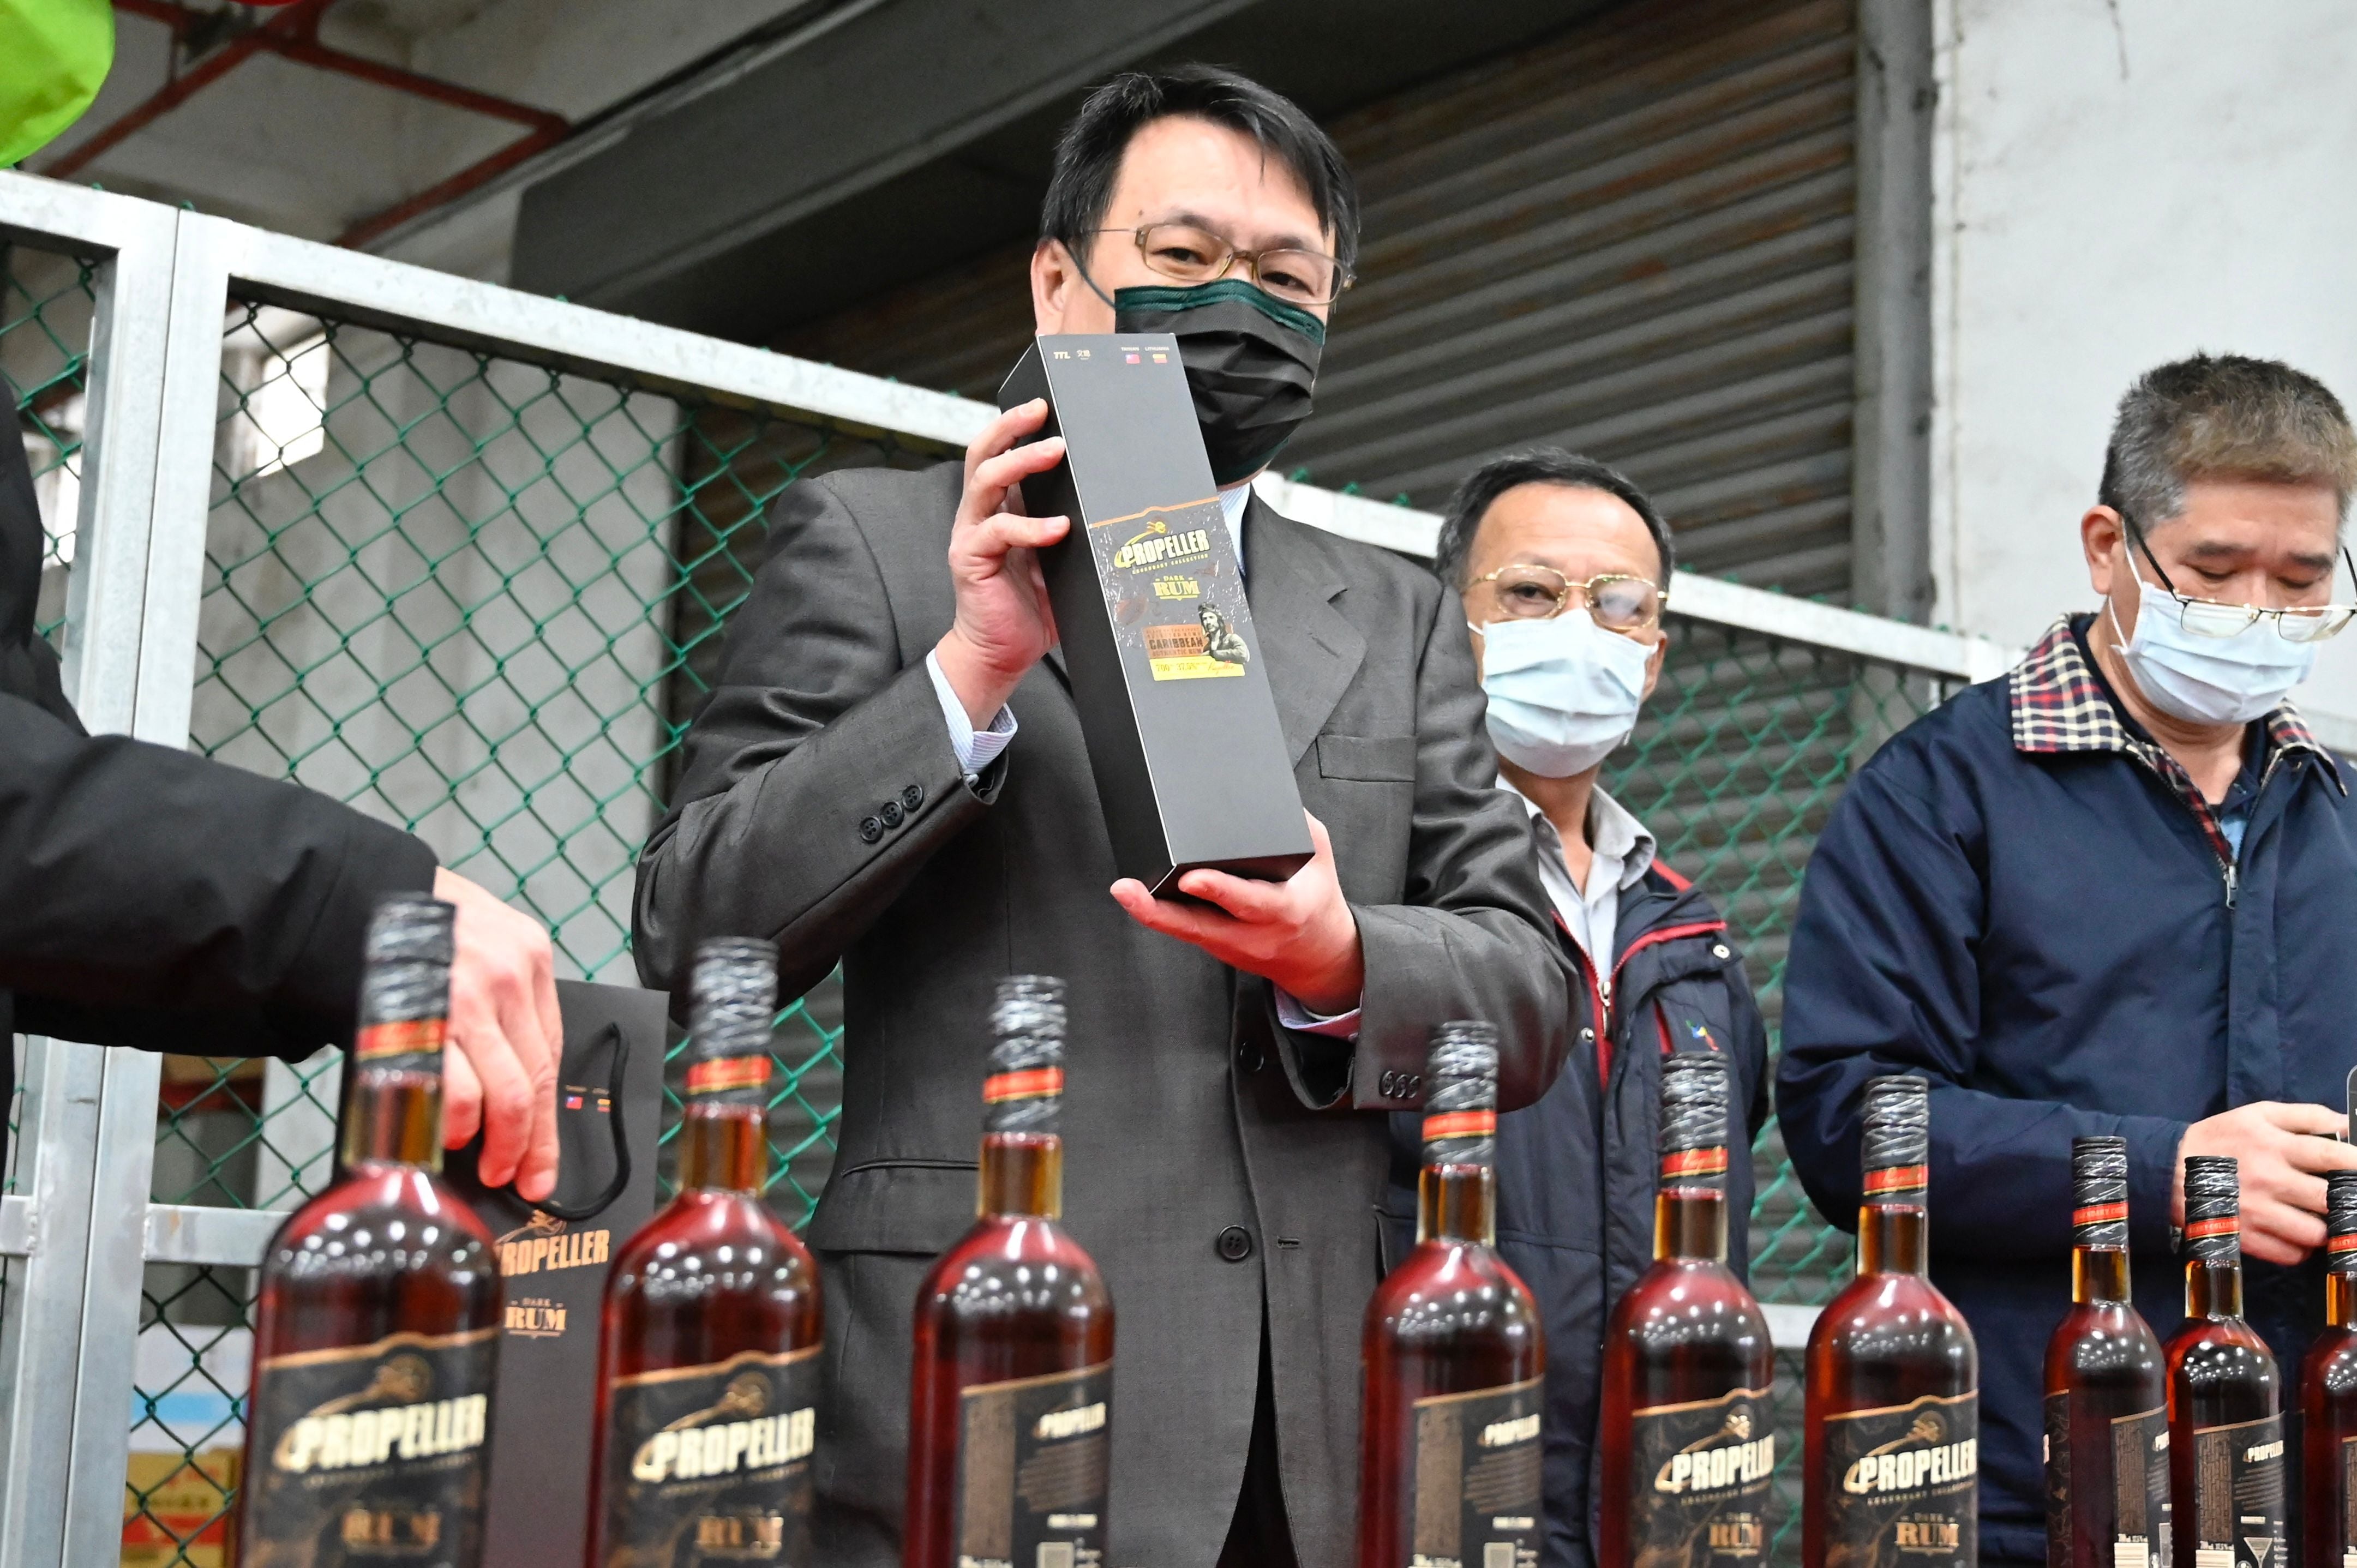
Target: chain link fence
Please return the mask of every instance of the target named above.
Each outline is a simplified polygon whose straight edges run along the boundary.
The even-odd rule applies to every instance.
[[[235,301],[226,316],[190,743],[209,756],[322,791],[420,834],[452,868],[547,922],[565,976],[634,984],[628,950],[633,861],[673,782],[680,740],[713,676],[721,634],[763,556],[765,508],[794,478],[839,466],[930,462],[927,450],[844,431],[256,301]],[[1672,656],[1639,733],[1608,767],[1608,787],[1659,836],[1661,857],[1713,896],[1727,915],[1774,1032],[1800,873],[1841,788],[1874,746],[1946,693],[1936,679],[1824,648],[1674,616]],[[250,1341],[251,1269],[153,1262],[145,1267],[123,1561],[143,1564],[224,1564]],[[341,1064],[328,1052],[302,1064],[167,1058],[156,1118],[154,1202],[288,1209],[329,1179]],[[42,624],[61,618],[92,289],[88,265],[17,248],[0,256],[0,349],[52,525]],[[841,994],[832,980],[780,1015],[770,1131],[773,1204],[804,1222],[826,1177],[840,1085]],[[1848,1277],[1851,1241],[1809,1209],[1771,1127],[1759,1146],[1752,1277],[1763,1302],[1822,1303]],[[1799,1375],[1788,1355],[1778,1393],[1787,1404],[1777,1557],[1796,1556]]]
[[[1608,761],[1605,787],[1656,833],[1659,858],[1710,895],[1727,918],[1767,1021],[1772,1050],[1780,1037],[1785,961],[1806,860],[1845,783],[1878,745],[1948,694],[1938,679],[1833,650],[1766,637],[1673,614],[1663,675],[1630,744]],[[1750,1221],[1750,1283],[1762,1303],[1813,1307],[1829,1300],[1852,1276],[1854,1239],[1820,1218],[1802,1191],[1772,1119],[1753,1151],[1756,1197]],[[1771,1558],[1783,1565],[1799,1561],[1803,1355],[1787,1348],[1779,1352],[1774,1402],[1779,1442]]]

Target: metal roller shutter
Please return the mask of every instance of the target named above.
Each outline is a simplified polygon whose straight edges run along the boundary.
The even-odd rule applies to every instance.
[[[1620,10],[1540,48],[1354,115],[1335,128],[1364,182],[1368,247],[1321,376],[1318,414],[1285,457],[1320,482],[1432,505],[1480,458],[1530,442],[1555,442],[1622,466],[1661,500],[1693,568],[1802,593],[1846,596],[1849,585],[1852,370],[1855,42],[1851,0],[1652,5]]]

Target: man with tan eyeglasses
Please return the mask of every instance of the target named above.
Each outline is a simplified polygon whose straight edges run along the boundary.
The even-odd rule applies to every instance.
[[[1498,786],[1528,813],[1540,870],[1568,952],[1588,992],[1590,1024],[1540,1101],[1500,1118],[1497,1144],[1499,1245],[1540,1302],[1547,1339],[1544,1477],[1545,1568],[1584,1568],[1594,1560],[1589,1537],[1601,1351],[1609,1310],[1652,1260],[1661,1058],[1676,1050],[1724,1052],[1746,1144],[1768,1118],[1765,1030],[1739,955],[1710,900],[1657,859],[1654,837],[1598,782],[1607,758],[1628,739],[1663,668],[1673,538],[1657,508],[1630,479],[1600,463],[1545,448],[1494,459],[1469,475],[1448,505],[1435,569],[1459,596],[1475,646],[1500,771]],[[1413,1236],[1418,1132],[1413,1118],[1396,1118],[1388,1240],[1395,1261]],[[1749,1160],[1737,1159],[1728,1172],[1730,1265],[1745,1268],[1752,1179]]]

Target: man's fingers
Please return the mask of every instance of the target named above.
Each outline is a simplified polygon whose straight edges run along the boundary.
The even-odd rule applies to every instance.
[[[480,1124],[482,1095],[479,1080],[463,1050],[446,1050],[444,1061],[444,1140],[447,1147],[459,1148],[474,1136]]]
[[[952,567],[958,565],[957,551],[965,550],[973,561],[996,570],[1014,550],[1044,548],[1062,538],[1070,526],[1067,519],[1061,516],[1034,519],[1013,513],[998,513],[977,523],[952,546]]]
[[[1232,923],[1225,917],[1210,914],[1151,896],[1138,880],[1125,878],[1114,884],[1111,890],[1115,901],[1140,924],[1158,932],[1199,945],[1221,942],[1224,935],[1223,928]]]
[[[2357,1145],[2314,1134],[2301,1134],[2285,1140],[2284,1154],[2287,1163],[2300,1171],[2319,1174],[2342,1170],[2357,1170]]]
[[[969,496],[978,492],[993,498],[1016,487],[1024,478],[1050,469],[1064,456],[1065,445],[1061,437],[1051,437],[996,455],[977,465],[968,486]]]
[[[980,464],[1004,452],[1041,427],[1049,409],[1045,399],[1035,399],[1002,413],[985,425],[966,449],[964,470],[970,481]]]
[[[1243,878],[1214,870],[1201,869],[1182,874],[1178,885],[1181,891],[1216,905],[1236,918],[1255,924],[1267,923],[1281,918],[1288,905],[1285,886]]]
[[[2323,1105],[2308,1102],[2261,1102],[2249,1107],[2275,1125],[2289,1132],[2330,1137],[2347,1133],[2348,1122],[2346,1115]]]
[[[1330,835],[1325,825],[1306,809],[1304,814],[1313,843],[1314,857],[1331,861],[1333,857]]]
[[[531,972],[501,1000],[500,1022],[502,1034],[517,1052],[530,1096],[526,1123],[522,1132],[522,1147],[514,1178],[518,1192],[529,1201],[544,1197],[554,1188],[559,1157],[555,1114],[555,1088],[561,1067],[562,1030],[557,1019],[551,960],[544,941],[534,943]]]
[[[2322,1219],[2313,1213],[2276,1202],[2264,1199],[2251,1206],[2244,1217],[2244,1249],[2265,1261],[2280,1263],[2296,1263],[2324,1242],[2327,1232]]]

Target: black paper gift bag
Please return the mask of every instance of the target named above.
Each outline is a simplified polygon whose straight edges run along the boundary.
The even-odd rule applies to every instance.
[[[535,1208],[505,1188],[484,1188],[474,1174],[480,1139],[447,1157],[447,1177],[497,1236],[507,1305],[491,1423],[492,1459],[484,1568],[579,1568],[586,1547],[601,1300],[613,1256],[655,1209],[658,1140],[666,1040],[665,995],[658,992],[558,982],[565,1039],[558,1089],[559,1181],[549,1204]]]

